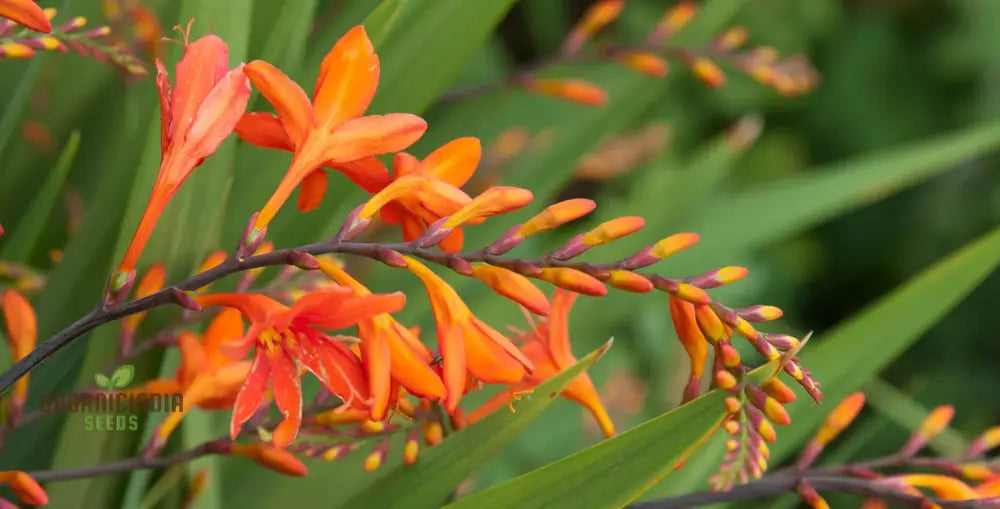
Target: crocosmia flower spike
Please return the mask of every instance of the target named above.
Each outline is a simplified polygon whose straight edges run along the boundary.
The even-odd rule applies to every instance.
[[[136,263],[166,205],[195,167],[215,151],[230,133],[245,110],[251,90],[242,65],[228,71],[228,49],[226,44],[215,35],[208,35],[186,45],[183,57],[175,68],[176,80],[172,89],[165,66],[158,59],[156,84],[159,90],[161,111],[161,164],[149,201],[125,256],[110,280],[106,301],[110,303],[117,302],[126,295],[134,280]]]

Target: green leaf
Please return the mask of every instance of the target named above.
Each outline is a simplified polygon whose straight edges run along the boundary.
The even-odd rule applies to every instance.
[[[879,378],[874,378],[865,385],[866,400],[867,406],[875,410],[886,419],[895,423],[910,432],[916,431],[930,411],[912,398],[895,387]],[[955,429],[948,427],[932,439],[927,446],[943,457],[957,457],[968,448],[969,443],[963,435]]]
[[[777,463],[793,452],[812,435],[825,417],[830,407],[851,392],[858,390],[869,379],[877,374],[951,310],[1000,264],[1000,228],[997,228],[942,260],[830,331],[814,334],[815,340],[800,355],[804,366],[812,369],[814,377],[822,383],[826,402],[820,409],[799,391],[800,397],[787,407],[792,418],[792,426],[779,430],[777,443],[772,446],[772,463]],[[715,468],[722,453],[721,443],[715,443],[694,455],[683,470],[645,495],[652,499],[679,494],[704,485],[704,481]]]
[[[690,225],[691,231],[699,232],[703,240],[699,247],[703,252],[724,254],[735,250],[756,249],[839,215],[853,208],[878,201],[940,173],[953,169],[959,163],[1000,146],[1000,122],[992,122],[934,138],[918,141],[812,170],[808,174],[757,187],[724,200],[718,200]],[[754,213],[745,220],[733,219],[747,216],[748,210]]]
[[[466,497],[446,507],[455,509],[468,508],[580,508],[584,488],[587,507],[623,507],[652,485],[671,472],[708,439],[721,423],[725,415],[723,400],[728,396],[725,392],[714,391],[612,438],[594,445],[584,450],[506,482]],[[756,369],[751,376],[757,382],[773,377],[780,364],[776,361]]]
[[[110,379],[106,376],[100,373],[95,373],[94,377],[95,383],[98,388],[107,389],[112,388]]]
[[[115,370],[110,377],[111,388],[124,388],[128,386],[134,378],[135,368],[133,364],[124,364]]]
[[[60,156],[40,191],[35,194],[28,209],[24,211],[22,218],[10,232],[10,238],[5,239],[4,249],[0,253],[2,259],[20,262],[27,262],[34,251],[39,240],[47,218],[51,217],[63,185],[75,159],[80,140],[80,135],[78,131],[73,131]]]
[[[481,464],[496,454],[528,424],[556,399],[562,390],[572,379],[595,363],[611,345],[610,339],[605,345],[579,360],[575,365],[567,369],[535,388],[532,393],[513,402],[515,412],[498,411],[449,437],[439,445],[422,453],[417,464],[413,466],[399,466],[344,503],[341,507],[390,507],[405,506],[411,508],[438,507],[456,487],[463,480]]]

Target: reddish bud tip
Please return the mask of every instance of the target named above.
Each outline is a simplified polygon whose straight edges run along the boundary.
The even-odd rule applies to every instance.
[[[319,262],[311,254],[296,250],[289,250],[288,255],[287,262],[291,265],[303,270],[317,270],[320,266]]]
[[[195,299],[196,295],[192,292],[188,292],[172,286],[168,291],[171,301],[183,308],[192,311],[201,311],[202,309],[201,305]]]
[[[390,249],[380,247],[376,249],[376,255],[377,259],[388,266],[400,268],[405,268],[408,266],[403,256],[399,253]]]

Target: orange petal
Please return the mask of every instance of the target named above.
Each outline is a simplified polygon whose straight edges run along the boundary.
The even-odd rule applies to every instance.
[[[161,113],[161,159],[169,144],[171,137],[170,127],[171,115],[171,107],[170,103],[171,91],[171,86],[168,74],[164,65],[159,59],[156,59],[155,64],[157,71],[156,79],[155,79],[158,91]]]
[[[396,312],[404,307],[406,299],[402,292],[395,292],[391,294],[377,294],[365,296],[352,296],[350,288],[340,287],[347,292],[346,296],[340,291],[323,290],[311,293],[301,298],[293,305],[291,314],[294,320],[310,324],[325,330],[335,330],[354,325],[361,321],[382,313]]]
[[[826,445],[836,438],[839,434],[851,424],[860,412],[865,402],[865,393],[857,392],[848,396],[838,404],[829,414],[814,440],[821,445]]]
[[[421,236],[426,229],[420,219],[404,210],[400,215],[401,223],[402,221],[403,239],[408,242],[415,240]],[[397,204],[394,203],[382,210],[384,211],[391,211],[400,207],[390,207]]]
[[[411,393],[432,400],[440,400],[446,398],[446,391],[443,383],[439,376],[429,365],[428,360],[423,354],[427,350],[421,345],[424,352],[417,351],[410,345],[420,344],[418,339],[405,327],[399,326],[392,331],[397,337],[389,335],[388,346],[389,344],[392,376]]]
[[[289,139],[294,146],[298,146],[302,141],[306,133],[313,125],[313,117],[312,106],[308,97],[301,87],[281,71],[269,63],[261,60],[255,60],[245,66],[245,73],[251,82],[272,105],[281,121]]]
[[[201,373],[206,370],[206,357],[204,349],[200,339],[196,334],[186,331],[182,331],[178,336],[178,345],[181,355],[181,365],[178,378],[182,386],[187,386]]]
[[[178,135],[183,138],[194,121],[201,105],[210,92],[226,73],[228,68],[228,47],[219,37],[209,34],[189,44],[185,48],[183,57],[176,67],[175,85],[171,95],[171,120],[169,124],[172,135],[172,144],[176,144]]]
[[[250,419],[260,406],[270,377],[271,368],[265,353],[259,348],[255,356],[248,375],[235,400],[230,425],[230,438],[235,439],[239,434],[243,423]]]
[[[467,366],[465,346],[466,342],[463,337],[463,332],[456,324],[443,322],[438,317],[437,331],[438,345],[442,357],[443,381],[447,391],[445,402],[445,408],[450,414],[457,410],[459,401],[465,390]]]
[[[437,245],[443,251],[447,253],[456,253],[461,251],[464,241],[464,234],[462,228],[455,228],[446,238]]]
[[[210,323],[204,335],[203,344],[210,365],[228,364],[231,360],[221,354],[220,345],[226,342],[238,341],[245,334],[240,312],[236,309],[228,308],[221,311]]]
[[[231,454],[247,457],[262,466],[276,472],[292,476],[305,476],[308,472],[307,467],[296,457],[291,453],[281,448],[261,443],[253,444],[233,444]]]
[[[299,187],[298,208],[303,212],[308,212],[313,210],[321,204],[327,189],[327,176],[325,170],[315,170],[307,175],[303,180]]]
[[[510,404],[513,395],[512,390],[502,390],[493,396],[480,406],[471,412],[467,416],[469,424],[475,423],[496,411]]]
[[[482,153],[480,141],[473,137],[464,137],[449,142],[436,149],[420,162],[420,170],[423,172],[457,187],[464,185],[473,174],[480,161]]]
[[[292,151],[294,148],[279,118],[272,114],[261,112],[245,113],[236,124],[235,131],[240,138],[249,143],[260,147]]]
[[[328,163],[325,165],[341,172],[357,185],[367,192],[374,194],[381,190],[391,182],[392,178],[384,164],[375,157],[366,157],[357,160],[337,163]]]
[[[494,344],[523,366],[529,372],[533,372],[535,368],[531,360],[506,337],[474,316],[471,316],[467,321],[477,329]]]
[[[370,397],[368,384],[362,363],[355,354],[338,341],[331,339],[322,344],[320,350],[324,367],[329,375],[332,388],[327,387],[333,393],[344,399],[351,408],[367,411],[367,402]]]
[[[482,281],[498,293],[516,302],[532,312],[541,315],[549,315],[550,307],[547,297],[538,288],[522,275],[506,269],[485,264],[473,264],[473,277]]]
[[[293,441],[297,434],[301,424],[302,404],[301,384],[297,366],[287,353],[279,348],[267,353],[272,372],[272,385],[275,401],[282,415],[283,419],[273,431],[272,443],[277,447],[284,449]]]
[[[335,163],[355,160],[376,155],[401,151],[416,142],[426,131],[427,125],[423,119],[415,115],[400,113],[366,116],[347,121],[331,132],[324,148],[323,159]]]
[[[271,298],[261,294],[222,293],[197,296],[196,301],[203,306],[223,306],[238,309],[250,322],[263,322],[270,314],[288,309],[286,306]]]
[[[39,485],[37,481],[28,474],[22,471],[0,471],[0,484],[7,484],[17,497],[24,503],[36,506],[46,505],[48,502],[48,497],[43,488]],[[0,503],[5,502],[5,499],[0,499]]]
[[[562,395],[567,398],[578,403],[588,410],[597,422],[603,433],[606,438],[613,437],[616,433],[614,425],[603,404],[600,399],[596,390],[588,374],[586,373],[581,373],[571,381],[569,385],[563,390]]]
[[[396,178],[411,174],[418,171],[420,167],[420,161],[412,155],[404,152],[396,153],[392,161],[393,169],[393,173]]]
[[[50,21],[41,7],[31,0],[0,0],[0,17],[7,18],[16,23],[35,31],[49,33],[52,29]]]
[[[328,130],[347,121],[362,116],[373,98],[378,82],[380,70],[379,60],[363,26],[358,25],[351,29],[335,43],[322,62],[314,94],[315,116],[317,124]]]
[[[13,290],[5,290],[3,294],[2,308],[6,326],[7,336],[13,360],[18,361],[25,357],[34,348],[37,337],[37,318],[31,305],[23,295]]]
[[[358,328],[368,333],[360,333],[362,341],[360,347],[367,377],[369,382],[369,390],[373,401],[370,407],[370,418],[375,421],[381,421],[386,418],[389,402],[389,395],[391,387],[391,353],[389,345],[389,340],[384,331],[372,328],[368,323],[365,327]]]
[[[249,83],[240,66],[226,73],[204,99],[188,132],[186,142],[191,147],[192,155],[198,162],[212,154],[233,131],[244,112],[251,92]]]
[[[576,293],[557,289],[552,298],[552,308],[549,318],[549,325],[548,348],[557,366],[560,371],[568,368],[578,362],[572,352],[569,334],[569,323],[568,316],[572,306],[578,296]]]
[[[473,323],[467,323],[462,325],[465,347],[465,352],[468,371],[477,379],[486,383],[500,383],[509,384],[517,382],[524,378],[525,373],[524,365],[511,356],[493,340],[482,333],[480,329]]]

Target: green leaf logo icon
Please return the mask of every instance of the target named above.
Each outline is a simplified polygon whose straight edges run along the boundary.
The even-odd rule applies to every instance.
[[[108,389],[121,389],[127,387],[132,381],[134,377],[134,366],[130,364],[126,364],[117,368],[111,375],[108,381],[110,386],[104,387]]]
[[[110,381],[108,377],[100,373],[96,373],[94,377],[96,386],[102,389],[110,389]]]

